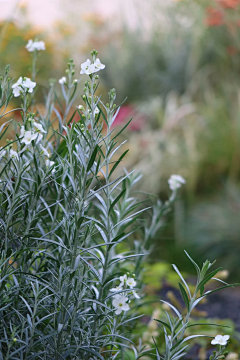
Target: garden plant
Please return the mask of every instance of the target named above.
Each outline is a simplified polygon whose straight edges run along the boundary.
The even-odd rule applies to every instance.
[[[193,293],[176,266],[174,268],[180,278],[179,287],[187,312],[181,314],[177,308],[168,302],[167,321],[157,320],[165,335],[165,354],[160,353],[157,347],[150,349],[134,334],[134,328],[142,319],[141,306],[144,302],[144,287],[142,277],[147,256],[152,250],[151,240],[160,229],[177,195],[177,191],[186,181],[179,175],[172,175],[169,180],[170,195],[168,200],[148,206],[138,200],[133,187],[142,179],[139,173],[125,170],[122,176],[116,178],[115,171],[129,151],[120,152],[124,143],[118,144],[118,137],[126,128],[116,131],[113,125],[121,105],[116,104],[116,90],[112,89],[108,92],[109,100],[105,105],[98,94],[99,74],[106,68],[99,59],[97,51],[91,51],[91,60],[87,59],[81,66],[80,76],[75,76],[75,64],[70,59],[65,75],[56,83],[50,79],[49,90],[45,94],[45,107],[40,109],[35,100],[38,79],[37,62],[38,54],[46,48],[43,42],[30,40],[25,48],[32,54],[32,67],[31,78],[20,76],[18,80],[9,78],[10,67],[6,66],[0,85],[0,100],[1,118],[0,137],[4,138],[9,127],[14,129],[15,135],[0,150],[0,360],[16,359],[20,360],[121,359],[155,359],[176,360],[183,357],[191,339],[205,334],[185,336],[185,330],[194,324],[189,324],[191,313],[201,300],[212,292],[219,290],[205,291],[205,285],[218,274],[219,269],[209,270],[213,264],[206,260],[201,269],[190,256],[186,254],[197,270],[197,283]],[[222,329],[211,343],[219,347],[211,356],[212,360],[225,358],[229,337]],[[84,81],[86,76],[81,101],[78,91],[79,83]],[[19,108],[11,109],[11,99],[19,100]],[[231,286],[223,282],[219,289]],[[16,116],[20,111],[21,119]]]

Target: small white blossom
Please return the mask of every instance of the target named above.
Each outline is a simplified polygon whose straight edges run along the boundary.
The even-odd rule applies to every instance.
[[[91,61],[88,59],[83,63],[81,65],[81,69],[80,74],[87,74],[89,66],[91,65]]]
[[[171,175],[171,176],[168,181],[170,189],[173,191],[176,190],[182,186],[182,184],[185,184],[186,182],[186,181],[182,176],[178,175]]]
[[[136,286],[136,282],[133,278],[129,278],[126,280],[126,284],[131,288],[134,288]]]
[[[112,303],[115,309],[115,314],[117,315],[121,314],[122,311],[128,311],[130,308],[128,304],[127,305],[128,298],[126,296],[120,295],[116,295],[113,300]]]
[[[35,86],[36,86],[36,82],[33,82],[29,79],[31,78],[24,78],[22,84],[24,88],[28,90],[29,93],[32,93]]]
[[[126,274],[122,276],[121,275],[119,279],[121,283],[119,286],[123,286],[124,282],[127,281],[127,275]]]
[[[56,163],[54,161],[46,160],[46,162],[45,163],[47,167],[50,167],[54,165]]]
[[[95,116],[98,115],[100,111],[98,107],[96,107],[94,111],[94,114]]]
[[[36,122],[34,122],[33,125],[37,130],[35,131],[39,132],[46,133],[48,132],[44,130],[42,125]]]
[[[23,90],[22,85],[22,77],[20,77],[16,83],[12,85],[13,93],[14,97],[18,97],[20,95],[20,91],[22,91]]]
[[[99,58],[97,58],[94,63],[94,66],[99,70],[101,70],[105,68],[105,65],[101,63]]]
[[[41,153],[49,158],[50,155],[46,149],[40,144],[41,152]]]
[[[59,79],[59,84],[65,84],[67,81],[66,77],[64,75],[63,77]]]
[[[0,159],[4,156],[6,155],[6,151],[4,148],[3,150],[1,146],[0,148]]]
[[[30,52],[32,52],[36,50],[38,51],[42,50],[46,50],[45,45],[46,44],[42,41],[34,41],[31,39],[32,40],[28,40],[28,42],[26,46],[26,49]]]
[[[82,111],[84,110],[84,107],[82,105],[78,105],[77,108]]]
[[[55,163],[54,161],[50,161],[48,158],[45,162],[47,168],[48,168],[52,167]],[[56,170],[54,167],[52,170],[52,174],[53,174],[57,171]]]
[[[40,134],[36,133],[32,133],[31,131],[26,131],[24,135],[24,137],[21,141],[21,143],[25,143],[25,145],[30,145],[32,141],[36,139]]]
[[[25,128],[23,127],[25,126],[21,126],[20,135],[20,137],[24,137],[24,136],[26,132]]]
[[[29,78],[24,78],[20,77],[16,83],[12,85],[13,93],[14,97],[16,97],[20,96],[20,92],[27,91],[30,93],[32,93],[35,86],[36,86],[36,82],[32,82]]]
[[[19,159],[18,153],[15,151],[11,149],[9,153],[10,158],[15,158]]]
[[[222,346],[228,345],[227,344],[228,339],[229,341],[230,336],[228,335],[217,335],[211,342],[212,345],[216,345],[218,344]]]
[[[132,290],[132,294],[136,299],[140,299],[140,297],[135,290]]]
[[[35,133],[37,134],[36,143],[37,144],[43,139],[43,135],[39,132]]]
[[[121,284],[115,288],[110,289],[110,292],[115,292],[123,290],[123,286],[122,288]]]

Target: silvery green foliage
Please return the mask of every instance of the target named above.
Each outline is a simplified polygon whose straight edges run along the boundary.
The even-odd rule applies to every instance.
[[[78,79],[74,79],[74,63],[69,61],[66,76],[59,80],[64,101],[56,95],[56,90],[52,81],[46,95],[45,108],[34,113],[34,95],[37,88],[36,83],[27,78],[20,78],[13,88],[15,97],[21,97],[21,123],[16,126],[16,138],[0,149],[0,268],[0,359],[36,360],[89,359],[124,359],[124,349],[132,349],[136,360],[146,353],[142,345],[137,351],[131,342],[131,330],[140,315],[134,311],[134,303],[141,300],[134,298],[129,306],[130,310],[117,315],[113,300],[118,295],[109,290],[119,283],[119,277],[124,275],[126,263],[131,263],[136,276],[136,288],[126,286],[123,290],[127,303],[141,285],[141,265],[151,247],[151,239],[162,225],[162,218],[167,212],[176,195],[175,189],[167,203],[158,202],[152,209],[145,209],[132,194],[132,189],[141,177],[134,172],[115,178],[115,171],[128,151],[116,157],[122,145],[117,143],[117,138],[124,129],[117,132],[111,129],[120,107],[115,105],[116,93],[114,89],[109,92],[109,104],[104,104],[96,93],[98,86],[96,71],[103,69],[104,65],[96,58],[98,52],[92,51],[93,64],[84,63],[81,71],[88,75],[89,79],[85,84],[82,100],[84,105],[78,106],[71,112],[78,95]],[[7,114],[6,109],[13,95],[7,69],[1,81],[1,117]],[[32,79],[35,80],[36,70],[37,50],[33,51]],[[141,217],[146,210],[150,215],[150,224],[142,222]],[[4,136],[9,124],[5,123],[0,127],[0,139]],[[133,241],[137,230],[144,241]],[[125,242],[125,252],[121,253],[118,246]],[[104,122],[107,130],[105,136],[102,131]],[[75,116],[80,121],[74,122]]]
[[[172,266],[180,278],[179,289],[186,307],[186,315],[181,314],[179,310],[174,306],[166,301],[161,301],[169,306],[173,315],[166,311],[168,321],[156,320],[164,332],[166,348],[165,355],[161,356],[156,346],[157,358],[158,360],[162,359],[167,360],[176,360],[180,359],[184,356],[189,345],[188,343],[191,339],[199,337],[209,337],[204,334],[185,336],[185,332],[188,327],[199,325],[190,323],[190,317],[193,310],[199,303],[203,299],[210,294],[225,288],[231,287],[238,284],[229,285],[214,276],[223,268],[218,268],[214,270],[210,271],[210,269],[214,263],[207,260],[203,264],[201,269],[195,261],[191,258],[187,252],[185,252],[187,256],[194,266],[197,273],[197,282],[193,293],[191,292],[189,287],[176,265]],[[212,354],[209,360],[215,360],[225,358],[226,352],[227,341],[223,341],[221,346],[222,339],[229,339],[229,336],[225,336],[218,335],[212,342],[213,345],[219,344],[219,349]],[[208,282],[213,279],[224,284],[217,289],[205,291],[205,288]],[[204,325],[208,325],[219,326],[215,324],[205,324]],[[220,338],[220,342],[216,339]]]

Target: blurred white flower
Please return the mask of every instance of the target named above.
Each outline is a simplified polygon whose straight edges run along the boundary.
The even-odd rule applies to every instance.
[[[15,158],[19,159],[18,153],[15,151],[11,149],[9,153],[10,158]]]
[[[36,50],[38,51],[42,50],[46,50],[45,46],[45,42],[43,41],[34,41],[31,39],[32,40],[28,40],[28,42],[26,46],[26,49],[30,52],[32,52]]]
[[[136,286],[136,282],[133,278],[129,278],[126,280],[126,284],[131,288],[135,287]]]
[[[121,285],[121,284],[115,288],[110,289],[110,292],[115,292],[123,290],[122,286]]]
[[[127,305],[128,298],[126,296],[120,295],[116,295],[113,300],[112,303],[112,304],[115,308],[115,314],[117,315],[121,314],[122,311],[128,311],[130,308],[128,304]]]
[[[123,286],[125,281],[127,281],[127,275],[126,274],[122,276],[121,275],[119,279],[121,283],[119,286]]]
[[[25,133],[23,139],[22,138],[21,143],[25,143],[25,145],[30,145],[32,141],[36,139],[38,137],[38,133],[33,133],[30,131],[25,131]]]
[[[37,130],[36,129],[37,132],[48,133],[42,128],[44,127],[40,124],[36,122],[34,122],[33,125]]]
[[[59,79],[59,84],[65,84],[67,81],[66,77],[64,75],[63,77]]]
[[[101,70],[105,68],[105,65],[101,63],[99,58],[97,58],[94,63],[94,66],[99,70]]]
[[[50,161],[48,158],[45,162],[47,168],[51,167],[56,163],[54,161]],[[54,167],[52,170],[52,174],[53,174],[57,171],[56,170]]]
[[[170,189],[173,191],[176,190],[182,186],[182,184],[185,184],[186,182],[186,181],[182,176],[178,175],[171,175],[171,176],[168,181]]]
[[[0,159],[4,156],[6,155],[6,150],[1,147],[0,148]]]
[[[41,153],[49,158],[50,155],[46,149],[40,144],[41,152]]]
[[[135,290],[132,290],[132,294],[136,299],[140,299],[140,297]]]
[[[56,163],[54,161],[46,160],[46,162],[45,163],[47,167],[50,167],[54,165]]]
[[[228,335],[217,335],[211,342],[212,345],[216,345],[218,344],[222,346],[228,345],[227,344],[228,339],[229,341],[230,336]]]
[[[20,96],[20,92],[27,91],[30,93],[32,93],[35,86],[36,86],[36,82],[32,82],[30,79],[25,77],[25,78],[20,77],[16,83],[12,85],[13,93],[14,97],[16,97]]]
[[[21,126],[20,137],[23,137],[25,135],[26,131],[24,127],[25,126]]]
[[[77,108],[82,111],[84,110],[84,107],[82,105],[78,105]]]

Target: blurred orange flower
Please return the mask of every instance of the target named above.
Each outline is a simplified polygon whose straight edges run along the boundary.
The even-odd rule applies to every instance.
[[[224,23],[224,19],[223,15],[221,11],[217,9],[212,7],[208,7],[207,10],[207,14],[208,14],[206,19],[205,19],[207,26],[219,26],[223,24]]]

